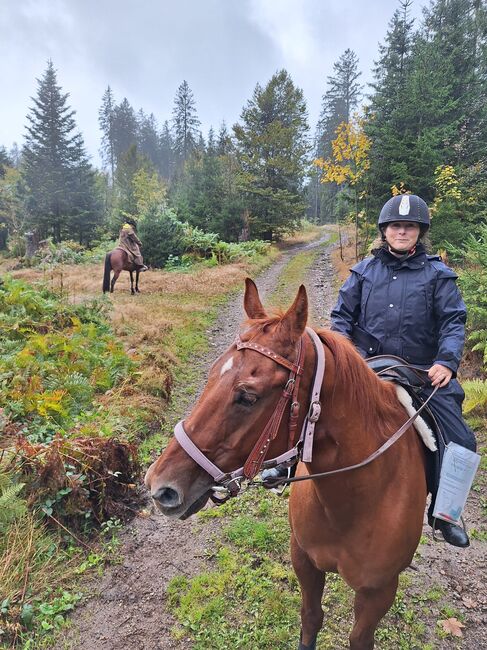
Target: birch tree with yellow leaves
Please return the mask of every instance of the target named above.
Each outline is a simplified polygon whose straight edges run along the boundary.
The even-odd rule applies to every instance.
[[[354,209],[353,213],[355,225],[355,255],[358,260],[359,221],[361,216],[365,216],[365,211],[359,211],[359,203],[366,195],[364,183],[367,172],[370,166],[369,152],[371,145],[371,141],[364,132],[364,119],[355,115],[350,121],[341,123],[336,130],[336,137],[332,142],[332,153],[329,159],[317,159],[314,164],[322,170],[321,183],[335,183],[343,190],[349,188],[353,191]]]

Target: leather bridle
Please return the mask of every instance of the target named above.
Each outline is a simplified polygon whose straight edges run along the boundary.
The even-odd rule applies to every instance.
[[[304,361],[304,347],[303,336],[297,342],[296,361],[292,362],[273,351],[252,340],[244,341],[238,335],[235,342],[236,350],[250,349],[263,355],[291,371],[274,410],[243,466],[231,472],[224,472],[208,459],[189,437],[184,428],[182,420],[177,424],[174,430],[175,437],[187,454],[215,480],[214,491],[218,493],[227,491],[230,496],[234,496],[240,491],[242,479],[252,480],[263,468],[273,467],[278,464],[295,461],[300,455],[301,447],[303,460],[310,461],[312,457],[314,426],[321,413],[321,405],[319,401],[325,366],[323,346],[317,334],[309,328],[305,329],[316,350],[317,360],[309,410],[305,417],[300,437],[296,442],[296,433],[300,408],[298,396]],[[284,413],[289,402],[290,406],[288,430],[288,451],[276,458],[265,460],[270,444],[276,437],[280,427]]]

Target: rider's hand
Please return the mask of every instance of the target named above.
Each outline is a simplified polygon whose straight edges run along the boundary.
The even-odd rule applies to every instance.
[[[442,387],[446,386],[449,382],[452,376],[452,371],[448,368],[439,364],[435,364],[428,370],[428,375],[431,381],[432,386],[437,386]]]

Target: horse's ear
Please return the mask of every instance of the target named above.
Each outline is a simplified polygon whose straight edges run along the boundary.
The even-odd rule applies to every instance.
[[[308,300],[306,290],[304,285],[300,285],[297,295],[292,305],[281,320],[281,326],[287,328],[291,339],[296,341],[303,333],[307,324],[308,314]]]
[[[268,317],[262,304],[259,297],[258,290],[254,282],[250,278],[246,278],[245,283],[244,306],[245,311],[250,319],[259,319]]]

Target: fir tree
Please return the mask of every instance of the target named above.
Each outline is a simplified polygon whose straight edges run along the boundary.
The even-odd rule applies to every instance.
[[[174,143],[168,121],[166,120],[159,135],[160,163],[160,172],[163,178],[168,180],[172,178],[174,171],[175,162]]]
[[[174,149],[184,163],[197,146],[199,138],[198,128],[200,124],[196,111],[194,96],[187,82],[185,80],[179,87],[174,101],[173,116],[174,144]]]
[[[102,104],[99,110],[99,123],[102,134],[100,153],[104,164],[109,168],[112,182],[115,174],[115,162],[116,158],[115,153],[114,118],[115,102],[111,88],[108,86],[102,98]]]
[[[141,154],[148,158],[156,169],[161,172],[161,156],[160,143],[157,122],[152,112],[148,117],[142,109],[138,113],[137,119],[138,125],[138,148]]]
[[[117,166],[119,161],[127,152],[132,145],[137,145],[137,138],[138,126],[136,116],[134,110],[125,97],[120,104],[115,106],[113,112],[113,141],[115,160]]]
[[[352,50],[347,49],[334,65],[334,75],[328,77],[328,87],[323,97],[321,114],[318,126],[319,137],[321,141],[321,150],[316,153],[321,156],[330,154],[330,142],[335,138],[335,132],[339,124],[343,122],[349,122],[353,112],[357,107],[360,100],[362,87],[358,81],[361,73],[358,69],[358,58]]]
[[[217,150],[219,155],[225,155],[230,153],[234,151],[234,147],[233,145],[231,136],[228,130],[225,122],[223,121],[218,134],[217,143]]]
[[[252,98],[242,112],[241,117],[242,123],[233,126],[238,145],[238,154],[242,170],[241,187],[245,194],[247,206],[251,213],[252,236],[273,239],[296,229],[305,210],[303,195],[303,182],[306,169],[308,148],[307,135],[308,128],[306,104],[301,90],[295,87],[291,77],[284,69],[272,77],[264,89],[257,84]]]
[[[328,86],[322,99],[322,107],[315,137],[314,150],[316,158],[328,158],[331,154],[331,143],[335,139],[337,130],[340,124],[349,122],[360,101],[362,88],[358,80],[361,74],[358,68],[358,58],[352,50],[347,49],[334,64],[334,75],[328,77]],[[321,222],[332,220],[334,211],[334,203],[338,189],[335,184],[321,184],[319,170],[313,170],[310,177],[310,182],[307,189],[308,199],[308,214],[314,221]]]
[[[77,132],[74,117],[75,112],[67,104],[68,93],[62,93],[57,81],[56,74],[52,61],[49,61],[44,76],[39,80],[37,97],[33,99],[34,104],[27,117],[29,124],[23,154],[22,173],[26,188],[27,225],[37,230],[40,236],[52,235],[55,241],[60,241],[63,236],[71,236],[70,228],[72,216],[79,213],[84,203],[90,201],[95,192],[92,180],[91,170],[85,150],[81,134]]]

